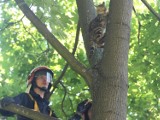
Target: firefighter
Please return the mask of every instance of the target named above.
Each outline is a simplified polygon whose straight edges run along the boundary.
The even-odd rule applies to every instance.
[[[82,120],[80,119],[85,120],[91,120],[91,116],[92,112],[91,114],[92,101],[91,101],[87,99],[78,104],[76,113],[74,114],[72,118],[68,119],[71,120]]]
[[[28,77],[27,82],[27,88],[26,92],[24,92],[14,97],[6,97],[1,100],[1,106],[4,107],[10,104],[10,103],[14,103],[34,110],[48,115],[57,118],[55,113],[51,109],[49,106],[49,101],[45,98],[45,94],[50,90],[51,86],[51,84],[54,74],[52,71],[52,70],[45,66],[39,66],[31,71]],[[0,110],[0,113],[4,116],[12,116],[15,114],[13,113],[8,111]],[[17,120],[32,120],[23,116],[17,115]]]

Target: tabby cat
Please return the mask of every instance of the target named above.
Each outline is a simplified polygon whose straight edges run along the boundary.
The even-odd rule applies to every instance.
[[[94,50],[97,48],[103,48],[105,43],[103,39],[106,31],[107,18],[108,14],[107,10],[105,6],[105,5],[104,1],[103,3],[97,6],[96,5],[97,16],[90,22],[89,27],[89,32],[90,48],[90,55],[89,55],[91,58],[94,53]]]

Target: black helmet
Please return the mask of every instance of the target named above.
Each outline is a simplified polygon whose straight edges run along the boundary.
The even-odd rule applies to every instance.
[[[92,101],[87,99],[78,104],[77,108],[77,112],[82,114],[86,112],[90,109],[92,105]]]

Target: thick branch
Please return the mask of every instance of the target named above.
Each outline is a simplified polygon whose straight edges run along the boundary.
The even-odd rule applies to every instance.
[[[95,9],[94,7],[93,0],[76,0],[77,4],[79,17],[81,24],[83,38],[86,50],[87,55],[88,57],[90,52],[90,48],[89,37],[88,28],[89,24],[91,21],[96,15]],[[90,59],[89,57],[87,58]]]
[[[146,0],[140,0],[143,2],[153,15],[155,15],[155,16],[160,22],[160,15],[157,13],[155,11],[148,3]]]
[[[37,112],[25,107],[13,104],[11,104],[3,108],[0,106],[0,110],[1,109],[12,112],[16,114],[18,114],[24,116],[28,118],[30,118],[34,120],[59,120],[59,119],[52,117],[49,116],[45,114],[43,114],[39,112]]]
[[[15,1],[19,7],[25,15],[32,23],[37,29],[45,38],[58,52],[68,63],[69,65],[70,63],[71,68],[81,75],[86,81],[89,87],[91,84],[91,80],[92,80],[91,76],[87,71],[87,70],[80,62],[76,60],[72,54],[63,46],[51,32],[47,29],[46,25],[42,23],[38,17],[32,12],[24,1],[25,0],[15,0]]]

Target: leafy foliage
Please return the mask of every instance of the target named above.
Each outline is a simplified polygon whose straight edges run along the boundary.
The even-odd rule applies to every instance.
[[[65,61],[46,41],[20,11],[13,0],[5,2],[5,1],[0,2],[0,8],[2,8],[0,15],[0,86],[0,97],[17,95],[17,94],[26,89],[26,78],[30,71],[36,66],[43,65],[47,65],[54,71],[55,75],[54,82],[59,77],[65,65]],[[129,80],[128,103],[128,120],[148,120],[153,119],[157,120],[160,119],[160,85],[159,78],[160,74],[159,61],[160,57],[159,53],[160,49],[159,45],[160,41],[159,33],[160,29],[160,25],[156,18],[144,7],[138,7],[143,4],[139,2],[135,2],[135,6],[137,13],[137,17],[133,12],[129,59]],[[76,4],[74,0],[35,0],[27,0],[26,2],[34,12],[46,25],[49,29],[59,40],[65,46],[72,52],[74,42],[77,22],[78,18]],[[90,98],[88,87],[82,78],[69,67],[66,73],[62,80],[63,85],[59,84],[51,98],[52,106],[58,116],[63,119],[70,117],[75,110],[78,103],[86,98]],[[75,56],[77,59],[87,66],[88,64],[81,36]],[[137,37],[139,25],[138,24],[138,19],[141,23],[140,38],[138,41]],[[150,3],[154,9],[158,11],[160,10],[156,3]],[[62,102],[64,97],[66,99]],[[58,108],[62,107],[62,109]]]
[[[137,31],[139,27],[137,23],[137,18],[133,15],[132,22],[132,26],[131,45],[129,57],[129,78],[128,107],[128,118],[132,120],[132,119],[141,120],[149,120],[153,119],[157,120],[160,119],[159,113],[160,111],[160,97],[159,90],[160,92],[159,85],[160,85],[159,78],[159,61],[159,42],[160,38],[158,34],[158,33],[160,29],[159,25],[160,25],[156,18],[150,13],[145,11],[146,9],[143,10],[146,12],[142,12],[138,10],[137,11],[139,12],[138,16],[139,22],[140,20],[141,26],[139,43],[138,45],[137,35],[138,31]]]

